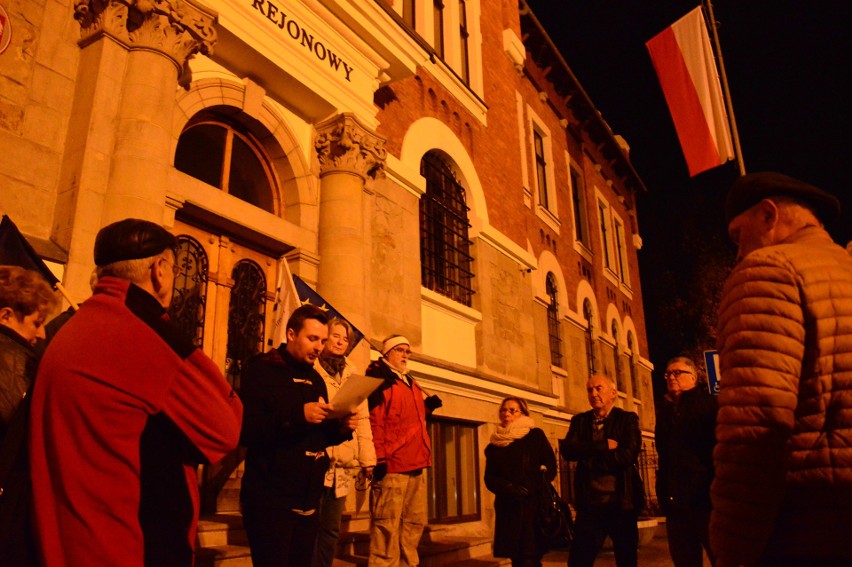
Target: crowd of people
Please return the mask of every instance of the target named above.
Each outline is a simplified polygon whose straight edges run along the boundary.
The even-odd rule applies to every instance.
[[[238,396],[215,364],[171,323],[167,314],[177,274],[174,236],[156,223],[127,218],[100,229],[94,247],[93,295],[48,338],[44,328],[60,303],[39,273],[15,266],[0,266],[0,562],[4,565],[193,565],[199,509],[197,466],[217,462],[240,445],[247,448],[240,500],[254,566],[330,567],[334,557],[347,497],[358,482],[371,484],[369,567],[418,566],[418,545],[428,520],[425,471],[433,464],[427,418],[442,402],[422,389],[408,369],[412,343],[398,334],[384,340],[379,358],[364,371],[380,384],[356,409],[342,413],[332,404],[336,394],[357,371],[346,358],[354,343],[351,324],[309,304],[295,309],[286,324],[286,343],[246,362]],[[665,519],[670,553],[675,567],[728,566],[834,567],[852,564],[852,355],[852,256],[830,239],[823,223],[839,215],[839,201],[819,188],[775,172],[742,176],[729,191],[724,209],[730,235],[738,249],[738,262],[726,283],[718,317],[721,393],[713,396],[700,381],[701,371],[689,356],[674,357],[665,366],[666,395],[658,403],[655,438],[659,459],[655,490]],[[638,519],[647,501],[637,464],[642,440],[637,414],[618,407],[618,388],[609,376],[594,374],[585,385],[590,409],[572,417],[558,454],[574,466],[572,503],[576,513],[568,557],[568,567],[591,567],[609,535],[618,567],[638,566]],[[495,496],[494,556],[510,558],[513,567],[540,567],[550,544],[539,528],[541,509],[557,472],[557,456],[523,397],[509,396],[499,405],[498,423],[485,450],[484,484]]]

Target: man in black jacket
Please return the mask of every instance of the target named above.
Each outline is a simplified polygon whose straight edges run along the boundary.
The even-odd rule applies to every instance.
[[[670,554],[676,567],[701,567],[703,563],[702,547],[706,550],[710,561],[715,562],[709,546],[710,487],[714,474],[713,457],[716,417],[718,410],[717,398],[703,388],[697,388],[697,370],[692,360],[686,357],[675,357],[667,363],[665,375],[668,392],[662,405],[658,409],[655,439],[659,458],[657,476],[657,495],[666,519],[666,524]]]
[[[613,540],[617,567],[637,567],[638,532],[637,518],[644,505],[644,490],[636,465],[641,445],[641,436],[637,414],[614,407],[617,394],[616,384],[607,376],[595,375],[587,382],[587,393],[592,410],[577,415],[572,419],[566,438],[560,441],[561,455],[568,461],[577,461],[574,479],[575,505],[577,512],[574,538],[569,552],[568,567],[591,567],[607,535]]]
[[[314,368],[314,362],[322,350],[328,334],[326,314],[316,306],[304,305],[294,311],[287,323],[286,331],[287,343],[250,360],[244,372],[241,395],[245,408],[241,439],[247,450],[241,496],[245,526],[254,567],[304,567],[310,565],[318,528],[318,510],[323,488],[323,481],[329,462],[325,449],[349,439],[357,424],[354,414],[338,420],[328,417],[332,410],[324,381]]]

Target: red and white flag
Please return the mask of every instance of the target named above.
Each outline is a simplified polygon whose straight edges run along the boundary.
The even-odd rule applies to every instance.
[[[717,69],[701,7],[697,7],[646,43],[665,96],[691,176],[719,165],[734,158],[729,123],[722,93]]]

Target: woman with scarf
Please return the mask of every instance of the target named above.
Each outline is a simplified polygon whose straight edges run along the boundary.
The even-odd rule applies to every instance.
[[[519,397],[507,397],[502,401],[499,411],[500,424],[485,451],[486,460],[485,479],[486,487],[495,494],[495,511],[496,515],[493,551],[494,557],[511,557],[512,567],[540,567],[543,555],[547,550],[536,533],[536,513],[541,502],[542,474],[550,483],[556,476],[556,462],[553,451],[543,431],[537,427],[529,414],[527,402]]]
[[[359,472],[369,478],[376,463],[376,456],[371,429],[366,399],[357,410],[358,424],[353,434],[352,439],[326,449],[331,463],[325,477],[323,497],[319,512],[319,530],[313,556],[312,567],[330,567],[333,561],[346,499]],[[329,334],[324,350],[315,362],[315,369],[322,376],[328,390],[329,400],[333,398],[354,370],[345,357],[352,339],[352,329],[348,322],[335,316],[328,323]]]

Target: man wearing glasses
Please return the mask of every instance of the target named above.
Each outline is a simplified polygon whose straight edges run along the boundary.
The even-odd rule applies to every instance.
[[[427,521],[426,481],[423,474],[424,469],[431,466],[431,445],[426,423],[426,415],[442,404],[437,396],[427,397],[408,372],[407,364],[411,353],[410,342],[404,336],[394,335],[384,341],[382,350],[383,356],[368,367],[366,375],[385,379],[384,383],[369,397],[370,419],[377,461],[374,471],[370,500],[371,522],[369,567],[415,566],[419,564],[417,546]]]
[[[675,567],[701,567],[703,563],[702,548],[706,550],[712,565],[715,559],[709,548],[710,487],[714,474],[713,462],[716,416],[718,409],[717,400],[703,387],[697,387],[698,379],[696,366],[689,357],[675,357],[667,363],[665,374],[667,393],[662,404],[657,408],[656,443],[659,458],[656,482],[657,494],[662,510],[665,515],[669,549]]]

